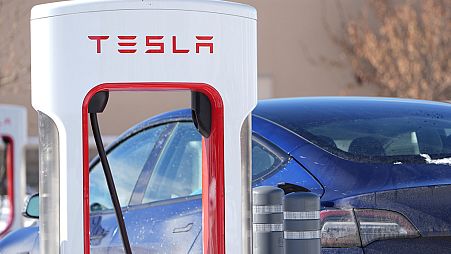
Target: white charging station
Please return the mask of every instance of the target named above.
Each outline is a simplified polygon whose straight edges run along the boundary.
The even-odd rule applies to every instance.
[[[19,228],[23,226],[22,208],[23,209],[26,192],[25,146],[27,141],[27,113],[25,107],[12,105],[0,104],[0,140],[2,143],[3,156],[2,160],[5,166],[6,180],[6,189],[8,200],[4,200],[7,204],[1,214],[9,213],[1,219],[0,237],[11,231]]]
[[[250,149],[250,115],[257,102],[257,75],[256,10],[250,6],[222,1],[178,0],[90,0],[84,1],[67,1],[35,6],[31,13],[32,87],[32,103],[39,115],[41,173],[40,184],[40,243],[41,253],[51,254],[56,253],[89,253],[89,195],[88,140],[88,106],[91,98],[99,91],[130,91],[187,90],[201,93],[207,96],[211,104],[211,135],[205,137],[207,165],[203,170],[203,243],[204,253],[250,253],[252,248],[250,180],[251,176]]]

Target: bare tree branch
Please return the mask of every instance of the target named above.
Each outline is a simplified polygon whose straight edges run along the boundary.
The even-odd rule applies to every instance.
[[[370,6],[376,20],[371,23],[367,12],[360,18],[346,20],[344,36],[340,38],[332,37],[337,44],[343,49],[349,60],[357,82],[377,86],[382,96],[407,97],[434,100],[447,100],[451,98],[451,72],[450,68],[451,44],[450,40],[451,34],[451,0],[439,0],[407,1],[401,4],[393,6],[386,0],[372,0]]]

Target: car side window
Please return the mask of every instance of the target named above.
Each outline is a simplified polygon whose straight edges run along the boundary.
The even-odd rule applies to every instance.
[[[128,205],[139,176],[148,158],[159,139],[169,125],[161,125],[140,132],[130,137],[116,146],[116,147],[109,151],[107,155],[121,206],[124,207]],[[90,176],[90,205],[92,211],[106,210],[113,208],[102,166],[100,162],[91,169]]]
[[[278,155],[278,153],[267,145],[264,145],[264,142],[259,140],[254,137],[252,141],[252,169],[253,167],[252,173],[253,181],[270,173],[281,165],[282,165],[283,161],[282,157]]]
[[[148,186],[143,198],[143,203],[170,199],[180,197],[184,197],[201,193],[202,179],[201,169],[202,165],[202,149],[201,136],[195,128],[192,122],[179,122],[175,128],[160,156],[151,175]]]
[[[165,200],[181,197],[185,197],[202,194],[202,149],[201,136],[195,128],[192,122],[180,122],[176,127],[166,146],[163,150],[153,171],[143,198],[143,203]],[[262,143],[253,138],[252,144],[253,164],[253,178],[255,179],[265,175],[277,168],[281,165],[282,159],[274,152]]]

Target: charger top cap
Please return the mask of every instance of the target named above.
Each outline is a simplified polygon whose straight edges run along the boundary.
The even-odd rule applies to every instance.
[[[154,10],[177,11],[213,12],[213,13],[237,16],[253,19],[257,19],[257,13],[255,9],[247,5],[218,0],[130,0],[126,1],[122,0],[79,0],[75,1],[65,1],[42,5],[38,5],[33,8],[31,14],[31,20],[49,17],[82,13],[105,11],[128,10]]]

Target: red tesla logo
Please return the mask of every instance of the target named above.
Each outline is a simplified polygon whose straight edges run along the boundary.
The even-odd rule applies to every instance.
[[[194,50],[196,54],[200,54],[202,50],[203,51],[213,54],[214,50],[213,36],[195,36],[195,40],[193,48],[189,48],[188,46],[183,47],[177,43],[177,36],[172,36],[171,41],[171,50],[166,50],[166,44],[164,40],[165,36],[145,36],[142,41],[145,45],[147,49],[144,53],[149,54],[162,54],[168,52],[174,54],[187,54]],[[131,35],[122,35],[117,37],[117,48],[118,53],[125,54],[132,54],[137,53],[138,50],[136,46],[140,40],[137,36]],[[100,36],[88,36],[88,39],[96,42],[96,50],[97,54],[102,54],[102,46],[104,42],[109,40],[111,36],[102,35]]]
[[[0,119],[0,127],[3,126],[11,125],[12,123],[12,122],[11,118],[8,117],[4,119]]]

